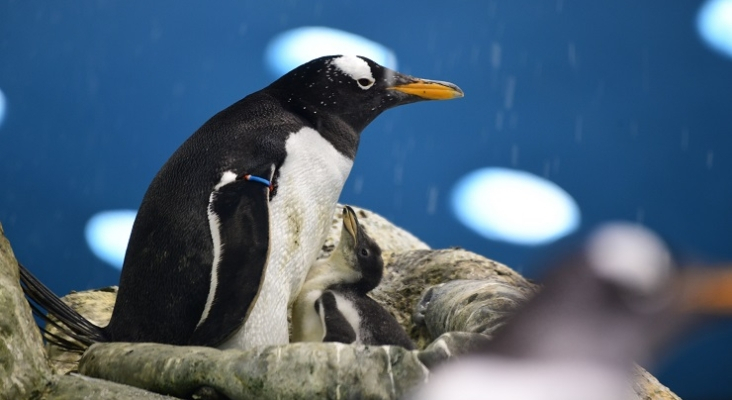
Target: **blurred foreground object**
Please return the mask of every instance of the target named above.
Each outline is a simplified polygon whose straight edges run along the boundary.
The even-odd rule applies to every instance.
[[[692,313],[725,312],[732,310],[732,273],[721,270],[675,272],[669,250],[654,233],[638,225],[616,223],[601,227],[592,235],[579,252],[570,253],[559,261],[546,280],[542,291],[508,320],[481,351],[437,369],[430,382],[419,390],[414,398],[426,400],[453,398],[459,392],[461,399],[572,400],[590,399],[599,400],[638,399],[639,395],[634,392],[634,362],[646,363],[653,362],[660,349],[692,321]]]

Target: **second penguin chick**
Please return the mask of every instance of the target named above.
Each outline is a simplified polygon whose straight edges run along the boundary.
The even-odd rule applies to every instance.
[[[384,267],[380,248],[376,242],[368,236],[360,224],[352,207],[345,206],[343,210],[343,227],[339,244],[327,259],[317,261],[311,268],[293,307],[293,330],[292,337],[293,341],[305,341],[355,343],[371,345],[398,345],[411,350],[416,347],[393,316],[366,294],[379,284],[382,278]]]

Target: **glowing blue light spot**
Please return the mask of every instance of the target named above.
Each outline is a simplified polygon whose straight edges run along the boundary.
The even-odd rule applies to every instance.
[[[283,75],[298,66],[311,60],[322,56],[344,54],[352,54],[359,55],[369,58],[383,66],[393,69],[397,68],[396,56],[391,50],[380,44],[355,34],[327,27],[302,27],[286,31],[274,37],[268,44],[265,56],[268,67],[278,76]]]
[[[701,36],[710,47],[728,56],[732,57],[732,0],[708,0],[702,7],[697,17],[697,27]]]
[[[525,245],[538,245],[553,241],[575,230],[579,225],[580,217],[579,208],[569,194],[552,182],[530,173],[502,168],[483,168],[475,171],[462,178],[453,190],[452,197],[452,207],[458,219],[464,224],[486,238]]]
[[[2,125],[5,116],[6,110],[6,98],[1,89],[0,92],[0,125]]]
[[[88,244],[93,253],[99,258],[116,268],[121,269],[123,264],[124,258],[132,227],[136,214],[136,210],[113,210],[109,211],[105,211],[95,214],[87,223],[85,229],[85,236]]]

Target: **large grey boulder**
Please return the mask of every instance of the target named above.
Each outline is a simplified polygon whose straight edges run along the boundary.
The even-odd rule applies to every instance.
[[[78,367],[81,373],[91,376],[185,398],[197,395],[201,398],[260,399],[395,399],[402,398],[428,379],[430,372],[427,365],[437,365],[455,356],[471,351],[489,339],[484,335],[465,333],[452,333],[444,335],[423,351],[410,351],[397,346],[380,346],[346,345],[338,343],[297,343],[244,351],[234,350],[223,351],[204,347],[186,347],[140,343],[136,344],[126,343],[94,344],[83,356]]]
[[[498,328],[504,324],[505,320],[534,294],[534,290],[528,287],[518,291],[516,286],[492,279],[476,280],[461,280],[451,281],[433,286],[426,290],[417,304],[413,318],[415,324],[425,326],[431,338],[435,338],[447,332],[472,332],[490,335]]]
[[[80,363],[80,373],[181,397],[188,398],[205,387],[214,389],[216,393],[230,399],[308,399],[331,398],[352,399],[361,398],[382,399],[401,398],[417,384],[426,380],[429,373],[414,352],[395,346],[355,346],[336,343],[299,343],[283,346],[272,346],[249,351],[228,350],[224,351],[203,347],[186,347],[150,344],[111,343],[94,345],[84,355]]]
[[[408,331],[419,348],[423,348],[440,334],[430,335],[425,326],[412,324],[412,316],[424,292],[431,287],[455,280],[479,280],[501,284],[518,292],[516,296],[531,292],[535,287],[520,275],[504,265],[471,252],[460,249],[446,249],[442,250],[410,250],[394,254],[386,268],[384,279],[381,285],[371,292],[372,297],[387,308]],[[372,235],[377,242],[381,243],[380,233],[375,231]]]
[[[0,224],[0,396],[9,399],[21,399],[39,396],[51,379],[51,374],[42,349],[42,339],[33,319],[30,309],[19,285],[19,273],[16,259]]]
[[[46,400],[121,400],[125,399],[134,400],[175,400],[176,398],[155,393],[142,389],[105,380],[75,374],[73,375],[56,375],[44,394],[40,398]]]

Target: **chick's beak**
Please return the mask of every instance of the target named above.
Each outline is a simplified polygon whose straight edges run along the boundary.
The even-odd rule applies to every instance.
[[[343,222],[344,228],[352,235],[354,242],[357,239],[358,221],[354,211],[350,206],[345,206],[343,210]]]

